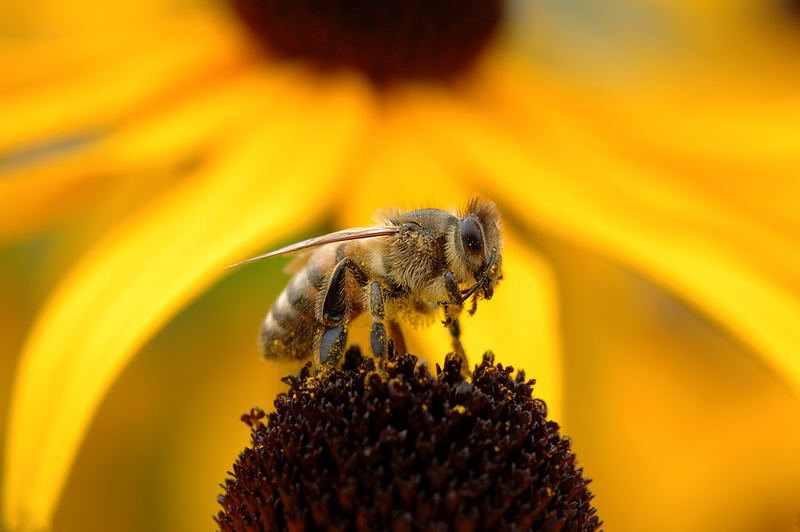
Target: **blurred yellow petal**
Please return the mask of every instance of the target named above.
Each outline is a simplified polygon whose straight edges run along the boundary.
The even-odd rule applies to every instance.
[[[661,158],[668,164],[670,158],[680,157],[734,169],[742,165],[752,173],[769,170],[796,170],[800,161],[800,139],[796,125],[800,119],[800,100],[796,97],[753,95],[738,92],[735,97],[712,94],[656,97],[652,95],[623,102],[607,101],[580,115],[572,114],[571,121],[586,119],[584,123],[587,129],[605,133],[608,137],[618,140],[622,148],[658,150],[669,156]]]
[[[612,156],[578,136],[564,138],[561,145],[552,142],[524,145],[498,131],[492,122],[443,104],[426,109],[425,115],[435,126],[424,130],[448,156],[487,177],[497,199],[515,210],[515,216],[587,246],[644,272],[707,313],[744,341],[800,393],[800,359],[796,355],[800,348],[800,299],[753,262],[759,259],[743,255],[735,241],[718,240],[684,220],[682,206],[689,199],[643,168]],[[791,261],[797,255],[797,248],[785,247]],[[442,127],[455,122],[460,127]]]
[[[73,457],[100,399],[135,351],[185,303],[223,274],[223,266],[291,232],[309,209],[317,210],[328,201],[340,171],[363,132],[365,121],[364,96],[355,85],[342,84],[342,90],[332,89],[311,99],[287,94],[280,109],[270,115],[268,122],[245,138],[232,139],[225,153],[108,234],[67,276],[40,315],[22,357],[13,393],[4,474],[5,521],[11,528],[28,527],[39,529],[47,527]],[[48,417],[48,431],[41,432],[41,416]],[[311,150],[315,157],[304,156]]]
[[[86,48],[77,45],[71,40],[53,42],[52,39],[31,42],[0,43],[0,66],[5,74],[0,79],[0,94],[18,90],[29,85],[51,81],[80,70],[88,64],[95,64],[94,58],[100,65],[117,52],[108,48],[91,46]]]
[[[53,138],[66,137],[84,132],[99,133],[111,125],[113,121],[153,104],[160,98],[179,97],[184,90],[247,61],[247,54],[242,53],[241,40],[236,38],[235,28],[222,24],[213,15],[189,20],[180,25],[174,24],[168,38],[160,38],[144,44],[132,58],[125,58],[60,83],[6,94],[0,102],[0,153],[6,152]]]
[[[8,165],[9,176],[0,180],[0,203],[10,207],[0,212],[0,241],[20,237],[43,229],[79,210],[89,202],[97,199],[96,194],[125,179],[132,173],[141,172],[140,181],[160,174],[152,171],[158,167],[168,168],[197,159],[209,157],[214,148],[230,136],[246,135],[250,128],[265,120],[265,111],[279,104],[286,84],[292,73],[278,71],[268,77],[258,72],[246,71],[221,86],[213,86],[189,95],[181,102],[165,111],[146,116],[120,131],[86,146],[66,147],[67,155],[62,157],[56,150],[31,161]],[[24,167],[24,173],[14,172],[16,166]]]
[[[684,158],[711,165],[702,181],[731,180],[728,173],[720,173],[720,165],[735,171],[745,165],[751,173],[766,169],[793,171],[796,176],[800,162],[800,135],[795,134],[800,120],[800,99],[795,91],[772,95],[759,91],[716,86],[676,93],[675,86],[658,86],[624,95],[614,93],[608,94],[591,87],[580,87],[544,69],[536,69],[512,57],[498,53],[483,65],[485,72],[481,89],[482,102],[493,107],[504,106],[511,119],[531,130],[563,122],[582,127],[584,133],[615,141],[618,148],[629,153],[646,150],[661,153],[661,159],[651,161],[664,165],[675,164],[674,158]]]
[[[0,172],[0,202],[4,207],[0,212],[0,242],[5,242],[32,234],[75,212],[80,211],[89,201],[97,200],[96,193],[105,189],[97,179],[86,179],[84,173],[87,160],[85,153],[62,158],[56,173],[49,169],[37,169],[20,175],[4,176]],[[64,201],[68,197],[71,201]]]
[[[0,2],[0,30],[6,30],[8,35],[34,33],[41,33],[46,35],[92,31],[112,25],[114,29],[135,25],[140,27],[151,23],[159,17],[180,5],[181,1],[161,0],[142,0],[134,2],[129,1],[105,3],[94,0],[71,0],[67,2],[60,2],[52,0],[33,0],[25,2]]]
[[[179,33],[193,24],[198,25],[199,17],[189,18],[181,24],[172,19],[151,19],[145,25],[129,23],[111,28],[106,26],[96,26],[81,32],[70,26],[70,32],[46,32],[42,34],[22,35],[7,34],[7,39],[0,39],[0,65],[5,69],[0,81],[0,91],[10,94],[13,89],[36,86],[43,83],[53,84],[85,74],[94,69],[105,69],[109,64],[151,50],[152,42],[161,40],[175,28]]]
[[[410,210],[430,207],[445,208],[463,205],[477,191],[468,187],[431,149],[418,134],[418,124],[407,115],[405,107],[400,105],[390,109],[384,108],[370,142],[358,156],[357,168],[353,168],[353,187],[347,189],[340,202],[348,207],[339,211],[342,227],[352,227],[364,225],[371,219],[378,209],[397,207]]]
[[[254,68],[226,78],[223,84],[207,86],[166,109],[144,116],[108,139],[97,158],[97,165],[110,171],[145,170],[149,167],[178,163],[192,157],[207,157],[210,149],[229,138],[248,134],[249,130],[268,117],[267,111],[280,104],[280,98],[275,93],[286,89],[291,74],[277,70],[269,76]]]

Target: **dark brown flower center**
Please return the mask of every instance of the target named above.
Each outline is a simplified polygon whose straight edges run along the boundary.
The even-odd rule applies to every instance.
[[[236,10],[261,43],[272,53],[289,58],[301,58],[325,69],[354,68],[364,73],[374,81],[381,84],[400,79],[448,79],[468,69],[483,48],[498,25],[502,12],[502,0],[232,0]]]
[[[275,411],[267,416],[256,408],[242,418],[252,429],[252,443],[241,452],[218,500],[223,509],[215,517],[221,532],[284,530],[534,530],[552,532],[593,532],[600,526],[583,473],[557,423],[547,418],[547,406],[533,395],[533,380],[526,381],[522,371],[512,378],[513,368],[495,364],[490,352],[466,380],[463,375],[461,359],[451,353],[433,375],[411,355],[389,354],[386,360],[362,357],[358,348],[350,348],[341,367],[328,366],[316,376],[311,376],[308,365],[299,376],[285,379],[290,389],[275,400]]]

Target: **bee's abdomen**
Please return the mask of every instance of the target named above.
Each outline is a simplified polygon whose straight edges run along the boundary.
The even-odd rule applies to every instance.
[[[304,358],[311,355],[314,336],[320,326],[315,316],[316,301],[325,282],[326,272],[319,265],[312,263],[295,274],[269,311],[261,327],[261,353],[266,358]]]

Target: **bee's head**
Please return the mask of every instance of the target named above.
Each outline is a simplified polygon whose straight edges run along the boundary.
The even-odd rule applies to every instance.
[[[468,283],[476,282],[475,288],[482,288],[484,297],[488,299],[492,298],[494,287],[502,276],[501,270],[502,262],[502,238],[499,213],[494,203],[490,201],[473,198],[461,213],[457,226],[452,236],[452,253],[451,262],[461,265],[461,281]]]

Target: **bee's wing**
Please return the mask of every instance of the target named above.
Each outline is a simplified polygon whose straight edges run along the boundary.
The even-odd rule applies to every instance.
[[[400,231],[400,227],[387,225],[374,226],[348,229],[313,238],[292,244],[265,254],[248,259],[226,267],[228,269],[278,255],[294,252],[309,248],[331,243],[370,238],[395,235]]]

